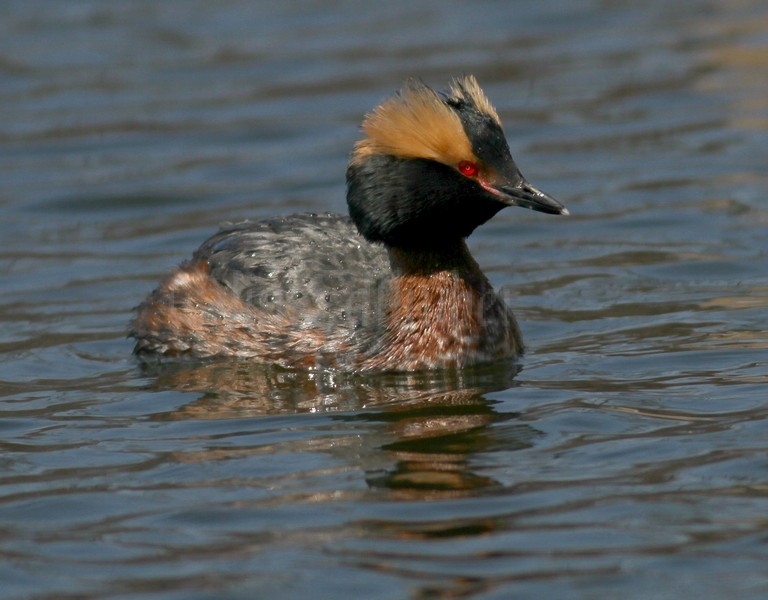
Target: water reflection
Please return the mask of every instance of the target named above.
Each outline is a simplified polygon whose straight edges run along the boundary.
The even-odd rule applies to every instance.
[[[447,392],[438,392],[421,399],[391,406],[386,412],[367,412],[345,418],[358,421],[385,422],[395,440],[380,446],[396,464],[391,468],[368,473],[366,479],[370,486],[393,490],[399,498],[413,499],[438,498],[467,494],[483,488],[497,487],[497,481],[472,469],[472,456],[502,448],[507,451],[522,449],[531,446],[531,439],[537,435],[537,431],[525,424],[513,424],[504,428],[504,435],[493,428],[500,424],[515,420],[519,414],[496,412],[494,402],[484,398],[482,389],[476,388]]]
[[[466,370],[368,376],[354,376],[329,372],[291,371],[239,361],[228,360],[208,363],[144,365],[145,373],[154,377],[153,387],[164,390],[193,391],[202,393],[196,400],[177,409],[154,417],[159,420],[224,419],[309,412],[330,414],[340,430],[336,436],[348,435],[342,423],[369,430],[366,442],[373,447],[354,453],[355,462],[366,456],[372,457],[353,466],[365,469],[365,480],[371,488],[388,490],[400,498],[423,499],[470,494],[477,489],[498,487],[498,482],[472,468],[472,456],[501,449],[509,451],[530,447],[538,432],[526,424],[514,423],[517,413],[497,412],[494,401],[485,397],[488,393],[512,388],[520,366],[511,362]],[[206,460],[218,458],[205,452],[195,460]],[[335,454],[332,443],[325,449]],[[348,447],[338,436],[339,446]]]
[[[510,388],[520,368],[513,360],[469,369],[376,375],[354,375],[329,371],[288,370],[268,365],[255,364],[251,361],[225,359],[208,361],[178,361],[140,364],[143,375],[152,379],[151,388],[158,390],[170,390],[202,393],[199,399],[171,414],[167,418],[233,418],[249,416],[354,410],[391,403],[435,402],[437,398],[466,397]]]

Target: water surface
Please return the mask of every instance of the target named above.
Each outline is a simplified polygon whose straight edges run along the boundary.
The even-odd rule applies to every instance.
[[[759,0],[667,2],[496,2],[284,3],[278,7],[243,1],[104,2],[5,2],[0,9],[0,398],[0,582],[7,598],[458,598],[763,598],[768,592],[768,333],[768,174],[768,8]],[[475,74],[499,110],[518,164],[529,179],[568,205],[568,220],[510,208],[469,240],[477,260],[517,312],[529,350],[522,361],[460,372],[362,378],[282,371],[235,361],[143,367],[132,358],[125,334],[132,309],[170,268],[188,256],[222,221],[302,211],[344,210],[344,169],[362,115],[411,75],[439,87],[462,72]]]

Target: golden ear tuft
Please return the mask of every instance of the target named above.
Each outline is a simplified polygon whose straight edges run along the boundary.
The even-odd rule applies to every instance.
[[[354,159],[361,159],[371,154],[382,153],[404,158],[422,158],[454,166],[461,160],[473,160],[474,154],[458,114],[444,102],[436,92],[420,81],[412,79],[407,81],[401,90],[394,96],[382,102],[376,109],[365,116],[362,127],[366,137],[355,146]]]
[[[455,101],[462,101],[472,105],[480,112],[491,117],[501,127],[501,121],[495,109],[479,85],[476,79],[472,74],[467,76],[454,78],[451,84],[450,89],[451,98]]]

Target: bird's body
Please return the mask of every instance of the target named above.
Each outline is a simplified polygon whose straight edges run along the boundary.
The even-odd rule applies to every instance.
[[[350,215],[296,215],[227,226],[204,243],[187,262],[169,275],[139,307],[130,334],[137,339],[135,352],[146,355],[235,356],[288,367],[340,369],[346,371],[388,371],[459,367],[514,356],[523,351],[519,330],[512,313],[494,291],[469,252],[464,238],[506,205],[518,204],[546,212],[567,213],[563,206],[526,183],[512,161],[497,115],[472,77],[455,80],[451,94],[443,97],[415,81],[365,118],[365,137],[354,149],[347,175]]]

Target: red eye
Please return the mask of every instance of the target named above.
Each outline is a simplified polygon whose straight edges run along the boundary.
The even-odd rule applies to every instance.
[[[468,177],[474,177],[478,172],[478,168],[476,164],[470,161],[463,160],[458,163],[457,167],[460,173]]]

